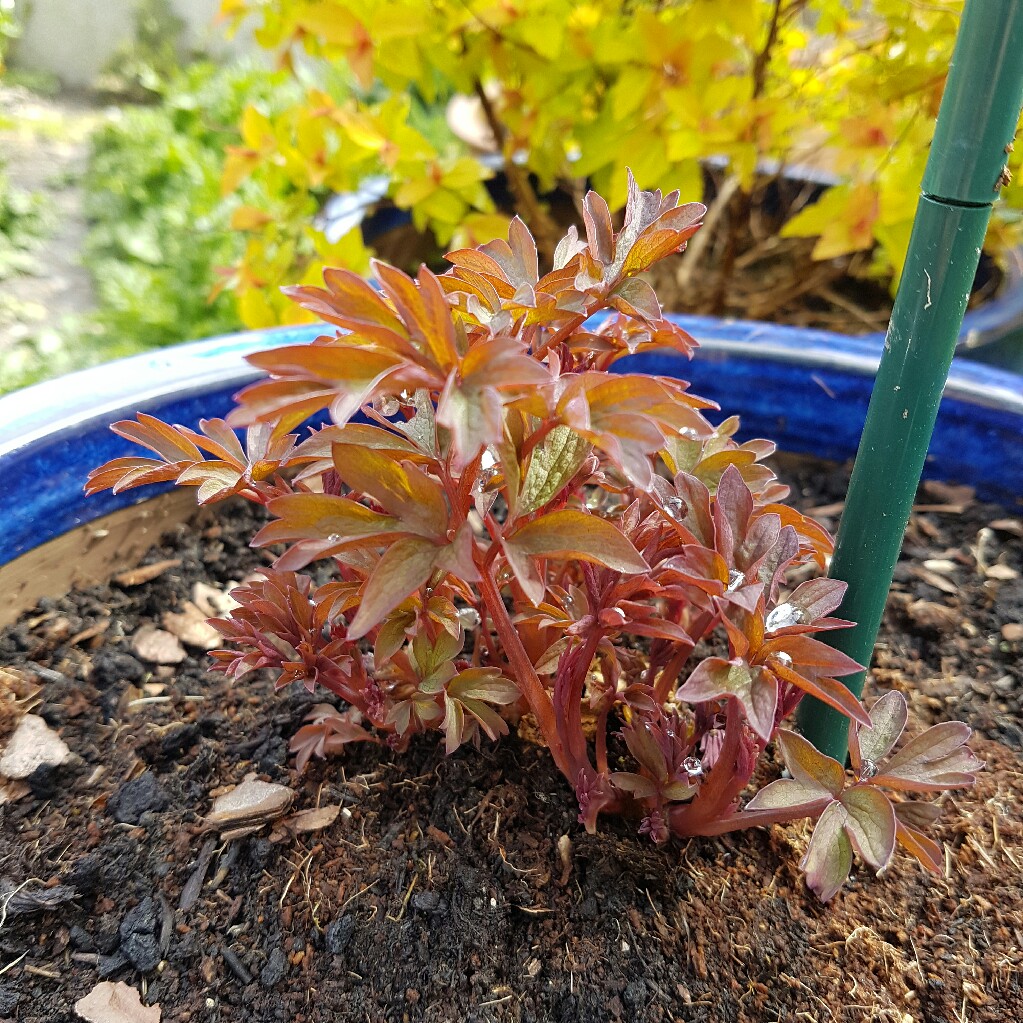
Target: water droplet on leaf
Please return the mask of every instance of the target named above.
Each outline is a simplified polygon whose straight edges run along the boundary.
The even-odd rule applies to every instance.
[[[688,509],[685,502],[680,498],[676,496],[669,496],[664,503],[664,510],[671,518],[677,521],[683,519]]]
[[[481,620],[481,616],[475,608],[467,607],[458,610],[457,617],[460,624],[465,630],[473,630],[479,627]]]
[[[690,777],[698,777],[703,775],[703,765],[699,758],[690,756],[684,759],[682,765],[683,768]]]
[[[878,772],[878,767],[872,760],[864,758],[861,763],[859,774],[860,780],[867,780],[876,776]]]
[[[772,632],[795,625],[803,624],[805,620],[805,613],[803,609],[796,605],[786,602],[775,606],[767,616],[765,622],[765,631]]]
[[[730,593],[734,592],[746,582],[745,574],[734,569],[729,571],[728,583],[725,592]]]
[[[783,650],[775,655],[775,660],[782,666],[787,668],[792,666],[793,662],[792,657]]]

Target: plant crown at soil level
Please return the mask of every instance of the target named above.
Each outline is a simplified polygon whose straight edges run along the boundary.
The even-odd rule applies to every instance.
[[[309,344],[280,347],[249,358],[267,377],[241,391],[230,419],[201,421],[199,432],[142,415],[113,427],[157,456],[117,458],[90,474],[89,492],[169,480],[196,487],[202,504],[240,495],[266,506],[273,518],[254,538],[255,546],[286,545],[274,564],[232,592],[240,606],[214,624],[232,647],[213,652],[218,667],[236,677],[261,667],[279,670],[279,685],[320,686],[339,699],[319,706],[291,741],[298,767],[356,741],[385,742],[398,751],[429,728],[443,731],[447,752],[507,734],[511,723],[546,746],[579,798],[579,819],[592,832],[601,813],[631,816],[654,842],[806,818],[817,821],[803,861],[809,885],[827,901],[848,876],[854,853],[877,870],[888,865],[897,841],[932,870],[943,866],[942,849],[923,831],[938,809],[904,796],[970,785],[981,764],[965,745],[970,729],[958,722],[936,725],[891,754],[907,720],[905,699],[890,691],[868,712],[837,679],[860,666],[814,636],[850,624],[830,615],[842,601],[844,583],[814,576],[832,550],[832,539],[817,522],[782,503],[788,491],[761,461],[775,449],[767,440],[736,442],[734,417],[714,427],[703,413],[715,405],[691,394],[681,379],[611,370],[622,357],[661,348],[691,356],[696,342],[668,318],[641,273],[659,258],[682,249],[699,227],[705,207],[639,189],[631,177],[623,227],[615,233],[605,200],[591,191],[584,202],[585,241],[572,228],[557,246],[552,271],[540,276],[534,239],[518,219],[504,240],[449,253],[450,272],[411,277],[381,262],[373,266],[381,291],[347,270],[326,270],[323,287],[294,286],[290,297],[337,329]],[[850,718],[851,772],[781,725],[808,692]],[[789,774],[742,798],[773,741]],[[330,581],[317,585],[303,568],[325,560],[335,569]],[[331,422],[303,438],[293,430],[325,409]],[[231,427],[247,427],[244,446]]]

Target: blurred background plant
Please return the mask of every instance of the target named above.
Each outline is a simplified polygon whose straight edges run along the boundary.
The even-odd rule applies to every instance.
[[[95,132],[85,180],[85,213],[91,225],[85,246],[84,260],[96,283],[99,307],[94,317],[109,357],[233,330],[242,326],[233,295],[215,291],[218,270],[242,257],[245,238],[231,226],[236,211],[249,199],[255,201],[259,186],[253,181],[222,202],[220,189],[225,147],[238,141],[237,124],[245,107],[259,105],[268,110],[297,96],[297,89],[286,74],[246,65],[223,69],[205,61],[173,74],[169,80],[151,83],[156,105],[122,108]]]
[[[242,122],[243,146],[230,152],[224,182],[227,192],[250,178],[262,184],[267,204],[248,213],[249,242],[231,285],[244,301],[250,289],[319,270],[319,253],[294,243],[318,198],[330,192],[355,193],[366,180],[385,180],[387,198],[442,247],[496,234],[512,211],[526,219],[548,259],[564,217],[572,217],[588,184],[621,206],[628,164],[642,187],[680,188],[685,198],[705,196],[711,210],[686,259],[657,284],[668,305],[692,311],[831,324],[833,319],[874,328],[904,259],[922,172],[963,0],[908,3],[904,0],[685,0],[667,5],[659,0],[459,0],[431,5],[411,0],[223,0],[222,9],[236,20],[257,17],[256,39],[301,81],[316,67],[346,64],[354,87],[343,103],[307,83],[302,101],[269,118],[248,110]],[[1019,240],[1023,191],[1018,184],[1006,192],[1008,215],[997,216],[988,243],[994,257]],[[281,321],[287,304],[273,298],[245,304],[243,318],[252,327]],[[422,131],[413,115],[418,103],[449,115],[432,136]],[[504,171],[500,189],[485,187],[497,165]],[[294,254],[284,278],[277,277],[284,251]],[[352,229],[353,266],[364,258]]]
[[[19,36],[19,23],[14,14],[14,0],[0,0],[0,74],[5,70],[5,58],[13,40]]]
[[[963,0],[730,0],[587,0],[222,0],[216,47],[230,25],[240,33],[242,57],[206,59],[176,0],[139,0],[125,24],[128,41],[111,49],[92,77],[87,146],[43,181],[35,165],[13,186],[0,183],[0,265],[12,268],[0,283],[0,391],[137,350],[232,330],[296,322],[306,315],[277,291],[285,283],[318,283],[324,265],[341,265],[366,273],[373,251],[403,266],[441,265],[444,250],[503,235],[514,212],[528,222],[546,255],[591,186],[621,205],[628,164],[643,187],[680,188],[684,198],[703,197],[711,208],[684,261],[667,261],[654,283],[669,308],[856,331],[883,329],[906,249],[920,179]],[[30,318],[9,301],[18,329],[4,340],[4,289],[14,276],[51,275],[66,213],[62,189],[78,190],[82,234],[60,258],[84,262],[94,282],[75,313]],[[1017,151],[1009,163],[1014,175],[992,224],[979,301],[999,285],[998,260],[1023,237],[1023,192]],[[36,0],[35,7],[0,0],[0,56],[21,31],[13,63],[33,35],[18,18],[57,7],[59,0]],[[54,83],[28,62],[0,78],[0,92],[32,87],[36,99]],[[53,140],[70,132],[59,96],[57,114],[14,126]]]

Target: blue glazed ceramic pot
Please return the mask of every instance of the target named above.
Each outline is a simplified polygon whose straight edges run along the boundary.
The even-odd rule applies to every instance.
[[[70,530],[117,509],[139,502],[168,487],[148,487],[115,496],[108,492],[86,499],[81,491],[88,472],[104,461],[138,450],[109,431],[110,424],[143,411],[173,423],[195,426],[200,418],[226,415],[237,390],[259,376],[243,356],[269,347],[309,341],[322,331],[314,325],[225,336],[141,355],[49,381],[0,399],[0,473],[5,499],[0,509],[4,542],[0,549],[1,565]],[[774,325],[681,316],[676,320],[700,341],[701,347],[692,362],[674,354],[649,354],[622,361],[631,370],[679,376],[690,381],[694,392],[720,403],[723,415],[739,414],[743,422],[740,437],[768,437],[785,450],[843,462],[854,456],[882,346],[882,337],[858,338]],[[928,477],[973,485],[981,497],[1013,506],[1023,497],[1023,375],[956,359],[947,385],[925,472]]]

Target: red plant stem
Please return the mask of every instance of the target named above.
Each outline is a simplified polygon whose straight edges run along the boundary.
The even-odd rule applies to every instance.
[[[589,764],[585,737],[582,726],[582,699],[587,673],[602,637],[602,631],[594,626],[589,632],[583,645],[577,649],[568,666],[565,679],[557,678],[555,685],[554,709],[563,744],[573,758],[575,771],[572,780],[581,768]]]
[[[607,723],[610,711],[610,706],[599,712],[596,729],[596,760],[598,774],[609,774],[607,754]]]
[[[550,348],[555,347],[582,325],[589,316],[599,309],[595,309],[591,312],[578,315],[549,337],[533,350],[533,356],[538,359]]]
[[[484,569],[481,573],[480,590],[514,675],[514,680],[527,701],[540,729],[546,740],[558,767],[574,786],[577,774],[563,745],[555,716],[553,703],[543,686],[509,617],[499,590],[490,570]]]
[[[685,836],[706,834],[704,828],[726,817],[730,806],[748,782],[749,778],[742,775],[737,769],[738,756],[740,752],[743,732],[743,718],[736,700],[730,697],[727,702],[724,744],[708,779],[692,802],[681,807],[672,815],[671,829],[676,835]]]
[[[688,644],[680,642],[675,652],[665,666],[657,680],[654,687],[655,699],[662,704],[668,699],[670,689],[676,679],[695,648],[697,641],[707,635],[718,615],[705,612],[687,631],[696,636],[696,640],[691,640]]]
[[[695,644],[679,642],[657,679],[654,688],[654,699],[659,704],[665,703],[669,696],[669,690],[677,679],[680,672],[694,649]]]
[[[826,797],[813,803],[781,809],[768,809],[739,812],[718,820],[709,820],[696,829],[679,830],[676,826],[675,816],[686,807],[672,808],[669,812],[669,827],[673,834],[682,837],[702,836],[711,837],[756,826],[768,826],[774,824],[782,824],[805,818],[817,819],[831,801],[831,797]]]

